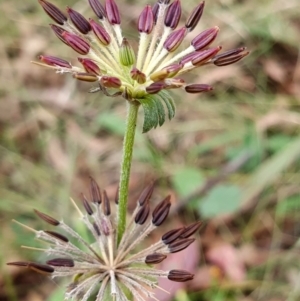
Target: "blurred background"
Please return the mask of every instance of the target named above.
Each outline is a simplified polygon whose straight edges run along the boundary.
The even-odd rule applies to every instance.
[[[157,293],[158,300],[196,301],[229,300],[245,301],[264,300],[269,301],[300,300],[300,263],[299,259],[300,211],[300,68],[299,60],[300,6],[299,0],[207,0],[205,11],[197,28],[189,38],[205,29],[217,25],[221,29],[215,45],[222,45],[224,50],[246,45],[251,54],[236,64],[224,67],[206,66],[188,75],[190,82],[210,84],[215,88],[213,92],[200,95],[188,95],[176,90],[173,95],[177,108],[177,114],[173,120],[146,134],[142,134],[142,108],[137,130],[130,186],[130,210],[144,186],[152,180],[158,181],[154,199],[159,200],[168,193],[172,193],[173,211],[168,220],[149,242],[159,237],[168,230],[199,219],[205,221],[196,242],[181,254],[169,256],[165,265],[187,268],[196,275],[192,282],[182,285],[167,282],[163,285],[171,294]],[[39,252],[23,249],[21,245],[40,246],[31,233],[11,222],[15,219],[36,229],[46,226],[33,215],[33,207],[59,219],[63,218],[79,230],[78,216],[69,200],[70,196],[78,201],[81,192],[88,193],[89,176],[94,176],[101,188],[105,188],[112,199],[117,189],[126,110],[125,101],[120,98],[108,98],[99,93],[89,94],[90,84],[75,81],[71,76],[56,74],[52,71],[29,63],[42,53],[61,57],[75,62],[77,55],[55,37],[47,25],[52,22],[35,0],[1,0],[0,5],[0,226],[1,251],[0,301],[50,301],[63,300],[64,283],[29,271],[6,266],[5,262],[23,260],[46,261]],[[118,0],[124,33],[130,41],[137,40],[135,21],[147,1]],[[55,4],[62,8],[68,5],[89,17],[95,17],[86,1],[66,0],[55,0]],[[198,1],[186,0],[183,4],[182,23]]]

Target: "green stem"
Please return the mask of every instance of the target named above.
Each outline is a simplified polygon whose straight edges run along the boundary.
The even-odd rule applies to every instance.
[[[122,157],[120,177],[119,186],[119,194],[118,217],[118,243],[120,242],[125,230],[126,226],[127,203],[130,173],[135,133],[137,119],[139,106],[139,103],[135,102],[129,102],[127,109],[127,114],[125,134],[123,144]]]

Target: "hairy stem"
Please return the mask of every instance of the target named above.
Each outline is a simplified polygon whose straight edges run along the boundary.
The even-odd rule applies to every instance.
[[[125,134],[123,144],[121,168],[119,186],[119,194],[118,217],[118,243],[120,242],[125,230],[126,226],[126,221],[127,205],[129,182],[131,165],[136,125],[139,107],[139,103],[135,102],[129,102],[127,109],[127,114]]]

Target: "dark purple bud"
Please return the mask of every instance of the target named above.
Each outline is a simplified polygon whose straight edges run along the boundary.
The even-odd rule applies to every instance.
[[[165,245],[169,244],[173,242],[184,232],[185,228],[183,227],[180,228],[171,230],[166,233],[162,236],[162,240]]]
[[[221,54],[214,57],[213,62],[216,66],[225,66],[227,65],[232,64],[240,60],[244,57],[249,54],[249,51],[245,51],[246,49],[245,47],[241,47],[239,48],[233,49],[225,52]]]
[[[100,80],[100,84],[107,88],[120,88],[122,84],[121,80],[120,79],[116,77],[106,76],[102,76]]]
[[[74,261],[72,259],[66,258],[56,258],[54,259],[48,260],[46,263],[51,266],[60,267],[74,267]]]
[[[154,253],[149,255],[145,258],[145,263],[148,264],[157,264],[163,261],[167,256],[163,254],[158,253]]]
[[[187,271],[183,270],[171,270],[170,272],[169,270],[168,278],[169,280],[177,282],[185,282],[193,279],[194,277],[195,276]]]
[[[34,263],[30,263],[28,266],[28,268],[36,272],[43,274],[48,275],[54,272],[54,268],[50,266],[44,264]]]
[[[158,227],[159,226],[164,222],[168,215],[171,204],[170,199],[170,195],[169,195],[162,201],[157,205],[152,214],[153,220],[152,218],[152,223],[156,226]]]
[[[151,33],[154,25],[154,18],[151,6],[149,5],[147,5],[142,12],[139,17],[138,22],[138,28],[139,32],[141,32],[149,34]]]
[[[67,61],[63,59],[57,57],[46,55],[40,55],[39,57],[40,61],[41,61],[46,64],[52,66],[56,66],[66,68],[72,68],[72,65]]]
[[[110,202],[106,192],[106,190],[104,190],[103,193],[103,202],[102,207],[103,205],[103,211],[104,215],[108,216],[112,213],[111,212]]]
[[[185,91],[188,93],[194,94],[199,93],[212,91],[214,89],[210,86],[205,84],[192,84],[190,85],[189,85],[185,87]]]
[[[146,88],[146,92],[149,94],[155,94],[159,92],[163,89],[165,88],[166,84],[163,82],[155,82],[151,84],[147,87]]]
[[[200,221],[196,222],[195,222],[185,227],[183,232],[181,233],[180,238],[187,238],[189,237],[198,231],[202,224],[202,222]]]
[[[60,225],[60,222],[57,220],[46,214],[39,211],[35,209],[34,210],[34,211],[40,218],[46,222],[51,225],[56,226]]]
[[[187,29],[184,27],[175,31],[174,31],[169,35],[164,43],[164,47],[167,51],[172,52],[176,50],[179,47],[187,33]]]
[[[135,218],[135,223],[141,225],[143,225],[147,219],[150,212],[150,207],[148,203],[145,203],[139,210],[136,215]]]
[[[90,47],[90,46],[87,41],[86,41],[78,35],[71,33],[65,31],[65,32],[62,33],[62,36],[70,47],[78,53],[82,55],[86,55],[89,53]]]
[[[97,224],[94,222],[93,225],[93,227],[97,235],[100,236],[101,235],[100,230]]]
[[[104,8],[101,3],[97,0],[88,0],[90,5],[92,9],[96,15],[100,20],[104,19],[106,17],[106,13]]]
[[[50,24],[50,26],[53,31],[58,38],[64,43],[69,46],[69,45],[65,39],[63,38],[62,34],[67,31],[64,30],[64,29],[56,25],[52,24]]]
[[[111,40],[111,38],[110,36],[104,28],[96,22],[94,20],[90,19],[89,20],[90,24],[94,33],[98,39],[101,43],[101,44],[105,45],[105,46],[110,44]]]
[[[152,9],[154,24],[156,24],[158,16],[159,8],[159,3],[157,2],[153,5]]]
[[[98,77],[96,75],[88,73],[80,72],[78,72],[73,74],[73,77],[79,80],[87,82],[94,82],[98,80]]]
[[[93,203],[101,204],[102,200],[102,198],[100,188],[96,182],[91,176],[90,179],[90,195]]]
[[[43,0],[38,0],[40,4],[46,13],[57,23],[61,25],[62,25],[67,21],[67,17],[65,15],[61,10],[51,3],[47,1]]]
[[[220,51],[222,47],[221,46],[217,46],[219,47],[212,48],[198,52],[198,55],[192,60],[192,64],[197,67],[204,64],[205,63],[212,58]]]
[[[105,8],[108,21],[113,25],[118,24],[122,23],[121,22],[119,11],[119,10],[114,0],[106,0],[105,3]]]
[[[170,253],[175,253],[181,251],[185,249],[192,243],[196,240],[194,239],[180,239],[168,245],[168,246]]]
[[[74,25],[78,30],[80,32],[83,34],[87,34],[91,29],[90,23],[87,21],[85,17],[78,12],[69,7],[67,7],[67,12],[71,20]]]
[[[92,215],[94,213],[89,203],[89,202],[85,196],[86,195],[81,194],[81,197],[83,205],[88,215]]]
[[[172,28],[170,29],[175,29],[177,26],[180,20],[181,14],[181,5],[180,0],[175,0],[168,8],[166,13],[164,22],[165,26]]]
[[[154,182],[151,182],[142,192],[139,197],[138,201],[136,202],[138,202],[140,206],[142,206],[146,203],[148,203],[153,193],[155,184]]]
[[[195,7],[190,15],[187,20],[185,24],[185,25],[189,32],[193,30],[197,25],[203,13],[205,2],[203,1]]]
[[[146,82],[146,75],[136,68],[134,67],[130,72],[131,78],[136,81],[140,84],[142,84]]]
[[[44,231],[44,233],[48,234],[50,236],[54,237],[56,239],[60,240],[61,242],[68,243],[69,241],[69,239],[63,235],[59,233],[52,231]]]
[[[82,64],[84,68],[87,73],[96,75],[100,75],[101,71],[99,67],[93,60],[86,58],[78,58],[78,61]]]
[[[216,38],[219,31],[219,27],[215,26],[215,27],[208,29],[202,32],[198,35],[192,40],[191,44],[194,48],[197,51],[201,50],[206,47],[210,45],[215,39]]]

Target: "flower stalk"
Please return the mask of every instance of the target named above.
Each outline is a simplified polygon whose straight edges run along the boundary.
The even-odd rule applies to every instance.
[[[126,226],[126,220],[127,206],[128,194],[129,182],[131,166],[135,134],[138,112],[139,107],[139,103],[135,102],[128,102],[127,107],[127,118],[126,123],[125,134],[123,144],[122,156],[120,176],[119,187],[118,213],[118,242],[119,244],[124,233]]]

